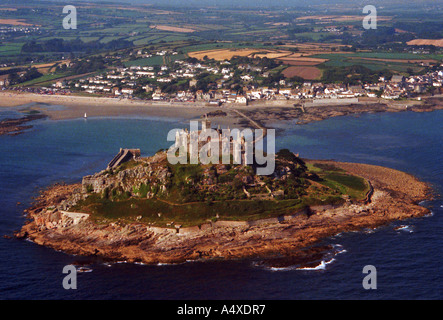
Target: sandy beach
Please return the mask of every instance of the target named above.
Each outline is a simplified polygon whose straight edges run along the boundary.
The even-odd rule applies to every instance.
[[[0,107],[13,107],[20,106],[32,103],[36,103],[59,106],[63,106],[65,108],[45,108],[44,105],[36,105],[31,108],[42,111],[54,120],[59,120],[79,118],[83,117],[86,112],[89,117],[95,117],[102,116],[106,117],[127,116],[145,116],[166,117],[193,118],[214,109],[203,105],[172,104],[152,103],[148,101],[141,101],[124,99],[106,98],[102,97],[98,98],[77,96],[61,95],[44,95],[28,93],[0,92]]]
[[[124,99],[104,97],[96,97],[65,95],[48,95],[10,91],[0,91],[0,107],[8,108],[22,106],[33,103],[30,109],[40,111],[53,120],[61,120],[83,118],[85,114],[89,117],[149,117],[188,120],[202,118],[205,114],[217,111],[223,111],[223,115],[210,117],[214,126],[237,128],[256,127],[253,121],[267,128],[277,127],[283,122],[297,120],[298,125],[322,120],[332,117],[356,114],[383,112],[398,112],[409,111],[422,112],[443,109],[443,100],[441,96],[428,97],[422,101],[411,100],[389,101],[370,98],[362,98],[359,102],[351,104],[340,104],[301,108],[300,103],[292,100],[284,101],[258,101],[245,105],[232,104],[220,106],[209,106],[204,102],[177,102],[155,101]]]
[[[45,95],[29,93],[23,93],[7,91],[0,91],[0,108],[8,108],[22,106],[33,103],[32,109],[37,110],[43,113],[53,120],[62,120],[83,118],[86,113],[88,118],[95,117],[148,117],[189,120],[203,117],[207,113],[223,109],[227,115],[223,116],[211,117],[213,124],[225,127],[243,127],[245,120],[240,117],[236,112],[225,107],[208,106],[204,103],[189,103],[179,102],[175,103],[167,102],[159,102],[111,98],[99,97],[95,98],[89,97],[62,95]]]

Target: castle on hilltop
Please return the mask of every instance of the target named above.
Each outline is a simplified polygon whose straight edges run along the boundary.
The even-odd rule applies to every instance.
[[[263,172],[262,167],[267,169],[268,165],[263,167],[264,164],[271,163],[271,168],[273,163],[272,154],[274,153],[275,146],[271,144],[271,149],[269,146],[269,139],[267,139],[267,147],[268,153],[264,154],[263,144],[256,144],[267,135],[267,130],[259,129],[254,130],[247,128],[242,130],[238,129],[220,129],[220,126],[216,129],[211,128],[211,122],[206,115],[204,119],[190,122],[190,130],[186,129],[174,129],[169,132],[168,137],[168,141],[174,141],[174,144],[167,150],[167,158],[170,164],[219,164],[252,165]],[[140,157],[140,149],[120,149],[119,153],[116,155],[108,165],[107,169],[113,169],[130,160],[138,160]],[[272,130],[271,141],[275,138]]]
[[[225,156],[223,163],[227,160],[231,164],[230,156],[232,155],[232,163],[244,165],[252,164],[253,154],[254,150],[253,131],[249,129],[241,131],[237,129],[232,130],[228,127],[227,129],[215,129],[211,128],[211,122],[205,114],[205,119],[198,121],[191,121],[191,129],[177,130],[175,136],[175,148],[184,148],[190,156],[192,164],[192,158],[200,158],[202,154],[208,157],[214,155]],[[214,152],[218,149],[218,153]],[[217,163],[220,161],[217,158]]]

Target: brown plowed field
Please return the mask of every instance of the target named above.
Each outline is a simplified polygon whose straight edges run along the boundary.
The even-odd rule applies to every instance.
[[[408,42],[406,43],[409,45],[432,45],[440,47],[443,47],[443,39],[416,39]]]
[[[310,66],[291,66],[287,68],[282,72],[286,78],[290,78],[296,76],[304,78],[302,79],[311,80],[316,80],[320,78],[322,74],[322,71],[316,67]]]

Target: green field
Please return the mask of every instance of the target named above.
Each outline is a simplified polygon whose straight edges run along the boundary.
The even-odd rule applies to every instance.
[[[309,170],[315,172],[321,179],[319,183],[335,190],[342,194],[346,194],[355,199],[364,199],[366,195],[370,188],[368,182],[364,179],[360,177],[348,174],[343,170],[338,168],[333,165],[326,164],[308,163]]]
[[[20,54],[23,43],[10,43],[6,44],[0,45],[0,56],[11,56],[18,55]]]
[[[31,86],[35,85],[44,86],[50,85],[55,80],[66,77],[70,75],[69,73],[60,73],[56,74],[47,74],[35,79],[25,82],[20,84],[20,86]]]
[[[439,61],[443,59],[442,48],[434,48],[430,51],[441,53],[428,55],[405,53],[413,49],[406,45],[407,37],[424,38],[430,33],[429,38],[436,39],[441,38],[441,20],[437,12],[415,11],[412,18],[409,9],[396,10],[392,20],[380,21],[380,28],[396,28],[396,24],[400,23],[402,31],[396,31],[393,39],[385,38],[385,34],[363,37],[357,26],[361,28],[360,21],[339,20],[323,21],[314,19],[296,20],[300,17],[326,15],[323,8],[313,6],[308,10],[300,8],[269,8],[264,11],[246,7],[238,8],[211,7],[207,8],[177,6],[172,8],[140,5],[131,3],[124,6],[107,2],[100,5],[83,5],[78,8],[79,21],[78,30],[64,30],[59,24],[65,16],[62,12],[63,4],[51,1],[28,0],[25,4],[15,5],[12,0],[2,6],[17,7],[19,11],[0,11],[0,19],[23,19],[29,23],[35,23],[41,30],[28,33],[12,32],[2,39],[0,45],[0,57],[4,62],[24,65],[30,62],[48,62],[61,59],[62,52],[33,52],[21,53],[22,44],[31,41],[43,42],[50,39],[59,38],[66,40],[80,39],[86,42],[98,42],[106,44],[112,41],[132,41],[135,49],[146,47],[153,50],[177,50],[184,54],[194,51],[229,48],[282,48],[284,43],[326,42],[336,44],[348,44],[359,50],[382,50],[387,52],[351,52],[344,54],[319,54],[311,57],[325,58],[330,59],[319,67],[346,67],[354,65],[362,65],[373,71],[388,69],[394,73],[407,73],[410,67],[414,73],[424,72],[425,68],[417,64],[395,61],[370,61],[363,58],[389,59],[434,59]],[[118,54],[123,57],[121,62],[128,66],[137,65],[159,65],[166,63],[157,57],[128,61],[130,44],[125,43],[126,47],[118,50]],[[191,34],[150,28],[163,25],[195,29]],[[93,53],[85,49],[71,54],[87,56],[107,53],[107,45]],[[365,39],[378,40],[379,35],[390,45],[366,44]],[[331,15],[362,15],[349,8],[349,12],[339,12],[331,8]],[[329,24],[346,29],[338,33],[323,31]],[[171,57],[171,61],[177,58]]]
[[[443,59],[443,55],[433,54],[426,55],[422,54],[402,53],[365,52],[359,52],[357,53],[335,54],[321,54],[311,56],[315,58],[330,59],[321,65],[329,67],[348,67],[354,65],[362,65],[374,71],[379,71],[385,69],[397,72],[404,73],[410,68],[415,72],[421,72],[424,68],[417,63],[411,63],[406,60],[419,60],[421,59],[426,60],[433,59],[438,61]],[[373,60],[369,60],[364,58],[383,59],[385,61]],[[394,60],[405,60],[404,62]]]
[[[404,60],[411,60],[430,59],[441,60],[443,59],[443,55],[439,54],[431,54],[427,55],[423,54],[401,53],[394,53],[372,52],[360,52],[356,53],[332,54],[321,54],[310,56],[316,58],[329,59],[329,61],[324,64],[331,66],[346,66],[353,65],[350,63],[358,59],[349,59],[352,58],[371,58],[378,59],[395,60],[399,59]],[[365,60],[368,62],[375,62],[370,60]],[[387,61],[390,63],[394,63],[396,62],[391,62]]]

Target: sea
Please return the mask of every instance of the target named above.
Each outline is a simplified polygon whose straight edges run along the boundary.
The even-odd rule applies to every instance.
[[[79,182],[83,176],[103,170],[120,148],[140,148],[144,156],[154,155],[157,150],[173,145],[166,137],[171,129],[190,126],[182,119],[166,119],[141,117],[93,118],[55,121],[47,119],[34,121],[32,128],[17,136],[0,136],[0,255],[0,299],[41,300],[110,300],[328,300],[443,299],[443,200],[441,195],[443,187],[443,110],[424,113],[405,112],[368,114],[338,117],[304,125],[288,122],[278,124],[277,149],[287,148],[305,158],[314,159],[330,159],[379,165],[405,171],[431,184],[435,192],[434,199],[420,203],[432,211],[425,217],[396,222],[374,229],[339,234],[324,240],[324,244],[332,245],[336,251],[311,268],[286,267],[281,269],[266,267],[256,261],[243,260],[237,261],[190,262],[173,265],[144,265],[121,262],[111,263],[67,254],[26,241],[9,237],[25,223],[26,218],[23,213],[41,189],[60,182],[70,183]],[[63,267],[72,264],[85,264],[84,272],[77,273],[77,289],[66,290],[63,286]],[[0,119],[21,116],[17,108],[0,109]],[[364,272],[365,266],[373,266],[371,290],[363,285],[369,274]]]

